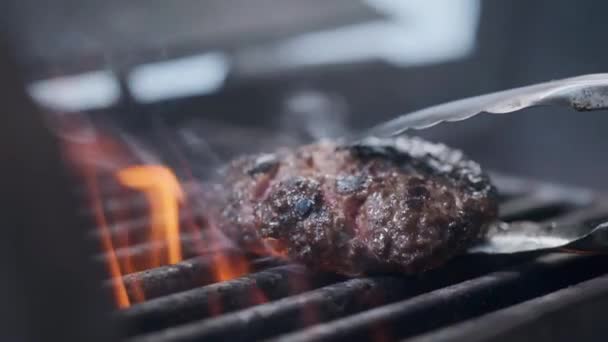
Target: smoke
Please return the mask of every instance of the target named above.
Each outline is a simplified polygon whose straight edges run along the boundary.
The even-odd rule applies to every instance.
[[[290,93],[283,102],[281,114],[279,121],[280,131],[284,141],[290,145],[330,138],[343,137],[348,131],[346,124],[347,116],[347,107],[345,102],[341,97],[315,90],[306,89]]]

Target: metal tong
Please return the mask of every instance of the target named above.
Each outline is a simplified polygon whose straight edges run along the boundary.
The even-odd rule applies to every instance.
[[[567,106],[579,111],[588,111],[608,109],[608,73],[592,74],[531,85],[453,101],[404,114],[372,128],[364,133],[365,136],[376,136],[380,137],[397,136],[410,129],[424,129],[448,121],[461,121],[482,113],[490,113],[499,114],[508,113],[531,107],[546,105]]]
[[[363,136],[391,137],[399,135],[410,129],[424,129],[448,121],[460,121],[482,113],[500,114],[513,112],[530,107],[546,105],[567,106],[579,112],[608,109],[608,73],[586,75],[527,86],[449,102],[401,115],[396,118],[383,123],[365,132]],[[545,250],[564,249],[587,252],[608,252],[608,222],[592,227],[581,224],[555,226],[530,222],[517,222],[509,224],[500,222],[490,228],[484,241],[469,251],[473,253],[503,254]],[[357,143],[358,139],[354,139],[353,144]]]

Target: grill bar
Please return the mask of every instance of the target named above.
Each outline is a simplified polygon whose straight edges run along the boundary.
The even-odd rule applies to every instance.
[[[432,330],[451,324],[460,325],[483,319],[480,315],[493,311],[498,314],[540,299],[550,293],[608,273],[607,257],[532,253],[502,256],[465,255],[455,259],[441,269],[413,277],[399,276],[376,276],[346,280],[325,274],[310,274],[304,267],[295,265],[280,265],[280,261],[270,258],[254,260],[251,265],[255,272],[243,277],[215,284],[209,275],[213,265],[207,254],[201,255],[199,250],[196,257],[173,266],[166,266],[128,275],[123,277],[130,292],[135,284],[145,284],[146,301],[116,314],[127,326],[129,342],[244,341],[272,338],[276,341],[334,341],[371,339],[375,341],[391,341],[427,333],[420,338],[435,339]],[[544,224],[592,224],[608,217],[608,202],[602,202],[590,192],[544,185],[500,176],[496,182],[501,192],[501,220],[531,220]],[[139,244],[140,252],[124,249],[125,255],[144,255],[150,248]],[[438,331],[448,338],[455,333],[447,328]],[[460,340],[470,340],[470,336],[457,334]],[[242,257],[237,250],[234,258]],[[472,326],[469,333],[475,335]]]
[[[523,255],[514,258],[492,257],[486,260],[468,256],[454,261],[449,267],[417,277],[376,277],[352,279],[342,283],[335,284],[270,303],[264,304],[215,318],[208,319],[169,329],[156,335],[141,336],[133,341],[180,341],[201,340],[210,341],[226,339],[232,341],[248,340],[253,338],[260,339],[327,320],[358,312],[437,288],[462,281],[500,267],[512,265],[523,260]],[[311,315],[315,319],[308,319]]]
[[[547,223],[553,222],[556,224],[566,225],[577,224],[581,224],[590,226],[594,226],[600,223],[608,220],[608,201],[605,201],[596,203],[585,208],[563,214],[553,220],[549,220]]]
[[[147,300],[164,296],[202,286],[211,284],[217,281],[215,274],[215,264],[217,261],[213,255],[207,255],[183,261],[177,264],[165,266],[126,275],[119,280],[125,284],[129,297],[132,301],[137,299],[140,294]],[[268,258],[259,258],[248,262],[251,271],[256,272],[263,269],[279,265],[285,262],[274,258],[266,257]],[[234,250],[226,250],[221,252],[221,256],[225,262],[232,264],[243,261],[245,257],[240,251]]]
[[[506,199],[528,196],[533,194],[538,198],[548,198],[561,199],[565,202],[575,204],[579,206],[585,206],[590,204],[597,199],[597,194],[591,191],[582,188],[558,185],[510,176],[494,172],[490,172],[490,177],[499,190],[500,196]]]
[[[501,204],[500,209],[501,219],[507,222],[521,220],[536,221],[563,214],[576,208],[575,204],[560,198],[546,198],[531,194],[533,195],[524,196],[508,200]]]
[[[451,324],[486,312],[496,310],[600,275],[608,272],[608,259],[600,257],[555,254],[542,257],[523,266],[506,271],[494,273],[406,300],[374,309],[329,323],[321,324],[305,330],[277,338],[272,341],[347,341],[365,336],[369,338],[380,331],[391,340],[395,338],[415,335],[447,324]]]
[[[128,342],[163,341],[192,341],[196,340],[213,341],[227,340],[232,341],[238,341],[258,339],[266,335],[279,333],[284,330],[294,328],[303,322],[313,324],[330,317],[364,309],[398,298],[403,292],[407,291],[407,282],[397,278],[385,277],[387,278],[368,278],[352,279],[346,282],[326,287],[264,305],[260,305],[250,309],[166,330],[157,334],[142,336],[133,339]]]
[[[215,253],[240,253],[235,248],[233,244],[215,230],[211,229],[206,229],[193,232],[183,232],[180,237],[181,249],[183,258],[188,259],[204,255],[209,255]],[[168,245],[166,241],[154,241],[134,244],[130,246],[116,249],[114,254],[121,265],[131,264],[130,270],[125,269],[125,273],[130,273],[145,270],[159,265],[150,265],[153,255],[159,255],[160,266],[167,265],[169,262],[166,257],[168,254]],[[104,253],[95,256],[95,260],[102,263],[107,263],[108,254]]]
[[[167,256],[168,243],[164,242],[148,242],[117,249],[113,252],[120,264],[131,264],[133,271],[148,269],[153,253],[162,256]],[[227,246],[208,246],[199,234],[184,233],[180,238],[182,254],[184,258],[193,258],[202,255],[218,252],[237,253],[237,251]],[[104,253],[96,256],[95,260],[101,263],[107,263],[108,255]],[[168,262],[167,259],[161,262]]]
[[[113,181],[100,182],[99,187],[104,190],[103,197],[104,199],[103,204],[104,208],[107,212],[136,211],[145,211],[148,207],[148,202],[144,195],[138,191],[130,190],[112,180]],[[195,182],[187,182],[182,184],[183,189],[187,198],[199,198],[206,193],[201,185]],[[84,200],[88,199],[89,193],[88,188],[84,185],[76,190],[76,194]],[[83,208],[80,213],[87,215],[94,215],[90,208]]]
[[[218,283],[154,299],[131,307],[118,313],[119,318],[125,322],[127,331],[131,334],[161,329],[171,326],[256,305],[269,300],[273,300],[304,291],[313,286],[335,281],[335,277],[320,274],[312,276],[307,273],[304,267],[297,265],[286,265],[272,268],[232,280]]]
[[[597,318],[605,316],[608,305],[608,275],[599,277],[565,289],[477,318],[408,340],[412,342],[439,342],[462,341],[476,342],[487,341],[501,342],[516,341],[552,341],[556,342],[577,341],[604,341],[608,333],[608,325],[598,323]]]
[[[131,242],[140,243],[147,241],[149,237],[150,227],[150,219],[147,213],[137,214],[138,218],[123,220],[118,223],[112,224],[108,226],[108,231],[113,238],[118,238],[128,236]],[[202,214],[200,213],[186,212],[188,213],[180,214],[180,227],[188,227],[191,232],[190,234],[194,236],[194,232],[201,230],[202,227],[206,227],[206,223],[202,219]],[[90,237],[95,240],[99,239],[100,235],[99,230],[92,230],[90,233]],[[128,213],[124,215],[127,217],[135,216],[133,213]]]

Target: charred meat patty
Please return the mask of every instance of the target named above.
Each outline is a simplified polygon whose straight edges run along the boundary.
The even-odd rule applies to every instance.
[[[355,146],[347,146],[331,141],[325,141],[293,149],[281,149],[274,153],[248,156],[233,161],[224,172],[222,209],[220,215],[219,224],[227,235],[243,246],[253,248],[268,246],[314,268],[349,275],[382,272],[399,272],[412,273],[424,271],[440,265],[453,256],[463,252],[483,236],[489,224],[497,218],[496,191],[478,164],[468,159],[459,151],[451,149],[441,144],[433,144],[418,138],[401,137],[393,139],[370,138]]]

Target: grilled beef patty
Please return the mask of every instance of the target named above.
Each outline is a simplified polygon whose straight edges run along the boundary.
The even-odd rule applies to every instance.
[[[369,139],[356,146],[342,146],[336,142],[325,141],[295,149],[283,149],[271,154],[248,156],[233,161],[225,171],[224,186],[220,225],[227,235],[245,247],[258,248],[262,243],[314,268],[350,275],[380,272],[399,272],[412,273],[424,271],[440,265],[453,256],[464,251],[483,236],[489,223],[497,218],[497,202],[495,189],[478,164],[468,159],[459,151],[417,138],[402,137],[394,139]]]

